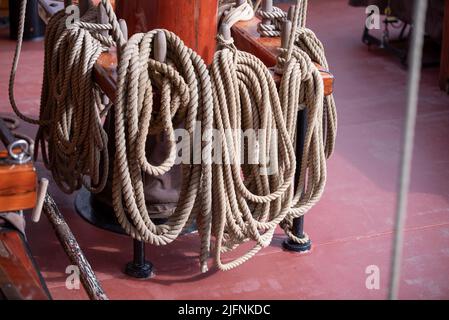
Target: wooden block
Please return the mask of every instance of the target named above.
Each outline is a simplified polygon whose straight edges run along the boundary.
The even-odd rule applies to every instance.
[[[5,151],[0,152],[0,212],[16,211],[34,208],[36,201],[36,193],[37,177],[35,169],[32,163],[20,164],[9,164],[5,161],[8,157],[6,150]]]
[[[261,37],[257,31],[257,26],[261,20],[257,18],[253,18],[252,20],[246,21],[241,21],[235,24],[232,28],[232,34],[236,47],[240,50],[248,52],[256,56],[268,67],[274,67],[276,64],[276,60],[278,53],[278,48],[281,47],[281,41],[280,37]],[[325,70],[320,65],[316,64],[323,78],[325,95],[330,95],[333,91],[334,76],[329,71]],[[277,77],[277,82],[281,77]]]

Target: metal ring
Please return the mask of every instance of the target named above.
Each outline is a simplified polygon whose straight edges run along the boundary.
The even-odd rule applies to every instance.
[[[13,162],[18,163],[24,163],[29,162],[31,158],[29,154],[29,145],[27,141],[23,139],[21,139],[15,141],[8,146],[8,153]],[[15,153],[14,150],[16,148],[21,148],[22,152],[18,153]]]

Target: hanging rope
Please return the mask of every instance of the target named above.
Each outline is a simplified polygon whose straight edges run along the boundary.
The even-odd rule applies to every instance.
[[[169,31],[159,30],[165,34],[167,41],[168,59],[166,63],[158,62],[151,57],[152,46],[157,30],[144,34],[135,34],[124,47],[118,70],[118,89],[115,108],[115,129],[116,151],[114,167],[113,204],[118,220],[127,233],[133,237],[157,245],[168,244],[177,238],[189,220],[193,220],[199,210],[202,216],[198,220],[202,242],[202,269],[206,270],[205,262],[208,256],[211,200],[211,169],[210,162],[202,165],[182,164],[182,185],[178,204],[175,211],[163,225],[156,225],[152,222],[146,208],[142,172],[155,176],[162,175],[173,167],[175,158],[176,148],[173,128],[180,119],[184,119],[184,126],[191,138],[197,133],[210,131],[212,124],[212,96],[210,78],[205,64],[198,54],[184,45],[178,37]],[[145,149],[147,136],[150,130],[154,133],[154,128],[162,128],[168,139],[169,156],[158,166],[153,166],[146,160]],[[153,106],[153,85],[161,91],[161,107],[155,116]],[[202,154],[210,158],[210,141],[205,140],[202,146],[192,150],[192,154]],[[201,128],[196,127],[195,121],[201,121]]]
[[[254,165],[244,163],[240,168],[240,163],[235,161],[244,158],[240,150],[248,150],[248,145],[241,149],[242,141],[238,135],[232,136],[222,144],[224,164],[227,159],[232,159],[231,164],[213,165],[213,228],[216,239],[216,264],[222,270],[229,270],[248,260],[261,249],[269,245],[277,225],[281,224],[287,235],[295,242],[303,243],[308,241],[308,237],[298,238],[292,231],[293,219],[304,215],[321,197],[326,181],[326,172],[323,118],[324,106],[324,88],[320,73],[307,53],[296,46],[293,35],[288,48],[284,50],[286,57],[281,58],[284,71],[278,95],[273,78],[268,70],[259,59],[247,53],[238,51],[230,41],[220,41],[224,48],[216,53],[211,69],[212,86],[214,97],[214,128],[226,136],[226,129],[264,129],[267,134],[259,144],[269,145],[279,136],[278,150],[279,158],[279,171],[274,175],[260,175],[260,164]],[[300,108],[307,112],[307,122],[303,156],[301,163],[300,179],[294,193],[293,182],[295,163],[294,148],[297,129],[297,115]],[[254,247],[241,257],[226,263],[222,263],[222,254],[249,240],[255,241]],[[299,2],[294,17],[292,34],[296,34],[300,18],[305,24],[305,19],[301,18]],[[319,49],[320,57],[325,54]]]
[[[257,9],[256,16],[262,20],[270,20],[270,24],[262,22],[258,24],[258,31],[261,36],[266,37],[281,37],[281,27],[283,22],[287,18],[287,14],[283,10],[279,8],[274,6],[271,11],[265,11],[261,8]]]
[[[45,47],[44,79],[39,120],[26,119],[40,125],[37,138],[45,162],[61,189],[69,193],[84,185],[94,192],[103,190],[108,174],[108,159],[113,157],[113,205],[118,221],[126,232],[136,239],[158,245],[171,244],[192,221],[197,223],[201,240],[200,262],[202,271],[207,271],[207,260],[210,254],[211,235],[215,236],[215,260],[219,269],[228,270],[242,264],[271,242],[276,227],[280,224],[291,238],[300,243],[291,230],[293,219],[306,213],[320,199],[326,180],[326,158],[333,150],[336,126],[335,105],[332,98],[325,98],[322,78],[312,60],[328,67],[322,45],[312,32],[305,29],[305,14],[307,3],[298,1],[288,48],[282,50],[278,63],[283,75],[279,91],[270,72],[260,60],[250,54],[237,50],[231,41],[218,37],[221,50],[217,51],[209,70],[199,55],[187,46],[172,32],[159,30],[135,34],[126,42],[109,1],[101,0],[109,20],[107,24],[98,23],[98,9],[91,8],[71,29],[65,26],[66,14],[61,11],[51,19],[47,28]],[[146,207],[143,175],[161,176],[173,168],[177,151],[175,129],[180,126],[186,129],[191,143],[196,135],[201,137],[201,145],[194,145],[188,152],[189,163],[182,165],[182,185],[176,210],[162,226],[154,224]],[[101,104],[102,91],[92,81],[93,66],[101,53],[115,44],[119,51],[117,91],[114,103],[115,141],[115,156],[108,155],[106,134],[102,128],[102,119],[112,107]],[[293,188],[296,163],[294,148],[297,129],[297,114],[300,108],[307,111],[307,127],[299,183]],[[261,153],[269,162],[254,164],[243,160],[242,148],[247,151],[251,145],[236,133],[229,134],[228,130],[263,130],[256,144],[258,148],[266,148]],[[165,135],[168,150],[166,159],[159,165],[149,163],[145,147],[148,134]],[[222,255],[247,241],[254,241],[254,246],[247,253],[233,261],[224,263]],[[167,61],[155,60],[154,48],[157,36],[165,36],[167,44]],[[12,86],[20,50],[20,42],[12,72]],[[160,105],[154,106],[155,92],[160,92]],[[226,23],[234,23],[236,19],[231,10]],[[274,165],[278,171],[273,175],[266,170]],[[198,165],[192,160],[199,154],[202,160]],[[22,20],[26,1],[22,1]],[[277,164],[273,155],[280,155]],[[246,3],[239,10],[246,10]]]
[[[238,134],[231,135],[230,139],[222,139],[222,164],[213,164],[213,223],[216,240],[215,256],[218,267],[223,270],[234,268],[249,259],[261,249],[269,245],[276,227],[285,217],[289,209],[289,196],[286,192],[292,183],[295,169],[295,155],[291,140],[286,129],[286,121],[273,77],[263,63],[255,57],[247,53],[239,51],[232,45],[227,45],[216,53],[211,68],[211,74],[214,102],[214,128],[218,130],[220,137],[226,137],[226,131],[231,129],[252,130],[265,129],[266,134],[259,143],[268,146],[275,142],[272,131],[279,131],[279,150],[280,155],[279,172],[274,176],[260,173],[260,164],[252,165],[247,163],[243,165],[243,174],[246,179],[241,176],[240,159],[245,159],[240,152],[242,143]],[[220,254],[235,248],[238,244],[251,239],[257,243],[246,255],[226,264],[222,263]],[[291,110],[287,110],[288,118],[293,116]]]
[[[18,39],[11,75],[9,91],[11,104],[17,115],[23,120],[40,126],[36,139],[35,158],[40,147],[44,163],[51,172],[57,185],[66,193],[70,193],[78,189],[83,185],[93,192],[102,190],[106,182],[108,171],[107,135],[102,128],[101,118],[106,114],[107,108],[101,104],[101,92],[92,81],[92,72],[94,64],[101,53],[108,48],[100,41],[107,41],[106,45],[113,43],[111,39],[106,39],[99,33],[112,27],[93,24],[97,21],[97,10],[93,7],[82,17],[80,22],[74,24],[70,29],[66,28],[66,16],[63,10],[59,12],[50,20],[46,30],[45,45],[44,74],[39,120],[26,117],[18,110],[14,97],[14,82],[22,44],[26,5],[27,1],[21,0]],[[100,162],[105,164],[101,173]]]

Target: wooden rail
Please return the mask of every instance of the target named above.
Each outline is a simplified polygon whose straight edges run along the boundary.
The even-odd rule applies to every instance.
[[[6,160],[8,159],[8,155],[6,151],[0,151],[0,212],[10,212],[28,209],[30,209],[34,207],[36,203],[36,189],[37,177],[35,169],[32,163],[20,164],[9,164]]]
[[[259,20],[256,18],[248,22],[241,22],[236,24],[233,28],[233,36],[236,44],[239,49],[249,52],[257,56],[269,67],[274,66],[277,54],[277,49],[280,45],[280,38],[260,38],[257,32],[257,25]],[[101,54],[95,65],[93,74],[94,80],[110,99],[114,101],[115,97],[117,77],[116,68],[117,70],[117,58],[115,50],[111,50],[110,52]],[[42,19],[48,22],[49,18],[64,7],[62,2],[51,0],[39,0],[39,4],[40,8],[39,13]],[[333,92],[333,86],[334,78],[332,74],[318,66],[322,74],[325,90],[327,96]],[[280,77],[276,75],[276,80],[279,81]]]
[[[235,44],[239,49],[250,53],[258,57],[267,67],[273,67],[276,65],[276,61],[278,54],[278,48],[281,47],[281,41],[280,37],[260,37],[260,36],[257,30],[257,26],[260,21],[258,18],[254,18],[249,21],[242,21],[235,24],[232,29],[232,34]],[[328,71],[323,69],[320,65],[316,64],[321,73],[323,79],[325,95],[330,95],[333,91],[334,76]]]

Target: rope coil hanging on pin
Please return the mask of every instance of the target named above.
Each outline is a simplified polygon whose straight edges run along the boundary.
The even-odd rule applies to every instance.
[[[299,242],[305,239],[295,239],[291,231],[293,219],[306,213],[320,199],[326,179],[326,158],[333,149],[336,126],[335,105],[332,98],[325,97],[321,77],[312,60],[328,68],[321,44],[311,32],[297,26],[305,23],[305,11],[296,10],[288,48],[281,50],[278,66],[283,73],[279,93],[270,72],[260,60],[250,54],[237,50],[230,39],[229,25],[238,20],[231,12],[222,25],[229,36],[218,37],[222,48],[215,54],[213,63],[209,70],[199,55],[187,46],[174,34],[164,29],[135,34],[127,40],[108,0],[101,0],[100,9],[91,8],[68,30],[65,25],[66,15],[62,10],[52,18],[47,28],[44,79],[39,120],[27,119],[12,105],[21,117],[40,125],[37,138],[45,162],[61,190],[70,193],[84,185],[94,192],[102,190],[108,175],[108,163],[107,136],[102,127],[102,120],[111,106],[102,104],[102,93],[92,80],[93,66],[99,55],[115,44],[119,54],[117,92],[114,103],[115,143],[112,190],[114,211],[123,229],[134,238],[157,245],[172,243],[191,222],[197,223],[201,240],[201,270],[206,272],[211,243],[211,235],[215,236],[215,263],[221,270],[228,270],[246,261],[271,242],[276,226],[280,224],[291,238]],[[182,185],[176,210],[163,225],[155,225],[146,207],[143,174],[158,176],[165,174],[173,167],[177,150],[175,128],[183,124],[190,142],[199,134],[201,143],[188,151],[189,164],[182,164]],[[279,155],[276,174],[267,174],[267,168],[275,162],[240,164],[242,144],[248,150],[250,144],[235,133],[217,144],[222,148],[221,163],[211,163],[218,155],[212,151],[212,129],[225,137],[228,130],[262,130],[257,145],[274,146],[261,153],[271,161],[272,152]],[[293,185],[296,163],[294,151],[297,115],[300,105],[307,110],[307,129],[299,183],[294,190]],[[160,165],[150,164],[145,149],[147,135],[157,133],[167,136],[168,156]],[[236,260],[225,263],[222,255],[247,241],[254,241],[253,248]],[[109,23],[98,23],[100,10],[104,10]],[[154,107],[155,91],[160,92],[160,108]],[[166,55],[158,56],[155,47],[166,46]],[[12,91],[18,56],[17,51],[12,74]],[[202,161],[197,164],[193,159],[199,155]],[[327,121],[322,124],[325,112]]]
[[[55,14],[50,20],[46,29],[45,43],[44,76],[41,97],[39,119],[32,119],[24,115],[18,110],[14,96],[14,82],[22,44],[26,5],[27,1],[22,0],[20,8],[19,35],[10,80],[9,88],[11,105],[18,116],[25,121],[40,125],[36,138],[35,158],[40,148],[45,166],[51,171],[55,181],[62,191],[72,193],[83,185],[93,192],[101,191],[106,183],[109,157],[107,150],[107,136],[102,127],[101,119],[107,113],[108,107],[103,105],[101,101],[102,92],[92,81],[92,72],[94,64],[101,53],[114,43],[112,39],[102,36],[100,32],[114,28],[114,26],[97,24],[97,12],[96,8],[90,8],[79,20],[67,28],[66,23],[68,17],[63,10]],[[100,162],[105,164],[100,172]],[[113,13],[109,7],[109,13]]]
[[[188,133],[190,139],[196,134],[210,131],[212,127],[212,94],[210,80],[205,63],[194,51],[184,45],[177,36],[167,30],[155,30],[144,34],[135,34],[127,42],[122,52],[118,72],[118,90],[115,108],[115,129],[116,151],[114,167],[113,194],[113,203],[118,220],[122,226],[132,237],[158,245],[168,244],[177,238],[187,224],[200,214],[201,218],[197,220],[202,241],[202,268],[206,270],[205,261],[208,257],[211,198],[211,168],[209,159],[211,147],[209,139],[203,137],[203,146],[197,146],[191,151],[190,160],[195,154],[201,154],[206,161],[201,164],[182,164],[182,185],[178,204],[175,211],[163,225],[154,225],[146,209],[142,177],[142,171],[155,176],[165,174],[174,164],[176,150],[173,121],[184,118],[184,126]],[[168,137],[170,152],[166,160],[160,166],[154,166],[146,161],[145,144],[148,132],[155,128],[162,128]],[[152,45],[156,36],[166,37],[167,47],[167,62],[160,62],[151,57]],[[153,86],[158,87],[161,92],[161,105],[158,116],[153,116]],[[198,120],[202,123],[200,129],[195,125]]]
[[[261,249],[270,245],[276,226],[288,215],[290,195],[286,193],[293,180],[295,165],[294,150],[287,132],[283,112],[274,81],[269,71],[261,61],[250,54],[237,50],[225,35],[224,43],[220,36],[223,48],[216,53],[211,68],[211,76],[214,100],[214,127],[222,138],[227,136],[227,130],[231,130],[230,139],[223,138],[221,143],[222,155],[222,164],[213,163],[213,231],[216,238],[215,253],[216,265],[222,270],[228,270],[241,264],[253,256]],[[275,145],[281,159],[278,172],[273,176],[259,171],[265,169],[259,164],[245,163],[240,167],[240,159],[245,159],[240,153],[242,142],[239,133],[232,132],[237,129],[244,131],[264,129],[266,133],[258,143],[267,146]],[[252,249],[236,260],[226,263],[222,263],[222,254],[235,248],[240,244],[249,240],[256,242]],[[279,132],[279,148],[276,140],[277,136],[272,132]],[[246,143],[245,150],[250,147]]]

